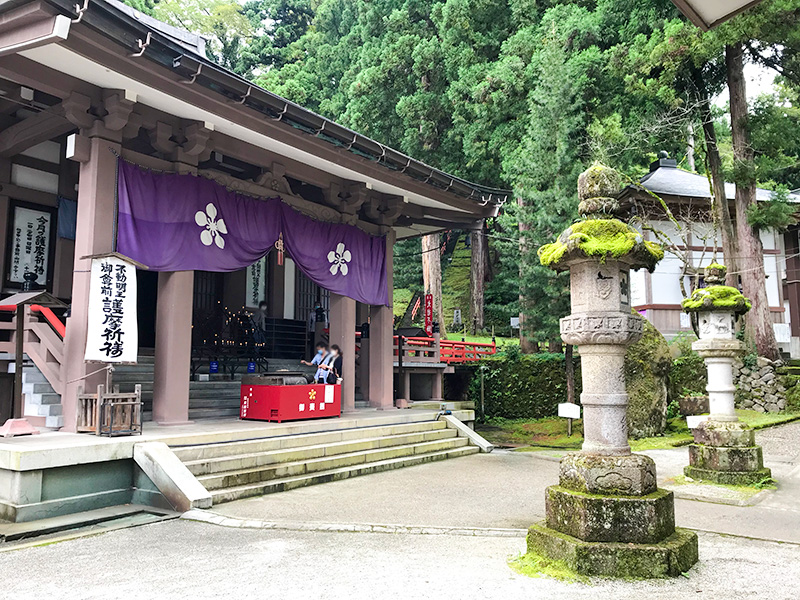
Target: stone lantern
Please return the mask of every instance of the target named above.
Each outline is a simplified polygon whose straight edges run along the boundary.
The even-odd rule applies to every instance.
[[[615,170],[596,164],[579,176],[578,187],[582,219],[564,231],[554,243],[543,246],[538,252],[542,265],[570,272],[571,314],[560,321],[563,341],[577,346],[581,357],[584,442],[581,452],[567,454],[561,461],[559,484],[546,489],[546,521],[530,527],[528,538],[529,551],[564,562],[576,571],[589,575],[645,577],[675,576],[689,569],[697,560],[697,538],[695,533],[675,528],[673,493],[657,488],[655,462],[647,456],[632,454],[627,440],[627,403],[624,370],[625,348],[639,339],[643,331],[643,318],[630,309],[629,270],[646,268],[652,271],[664,254],[660,245],[643,240],[641,232],[613,216],[620,211],[616,198],[622,187],[621,177]]]
[[[691,297],[683,301],[684,311],[695,317],[699,338],[691,347],[704,359],[708,376],[709,418],[692,431],[695,443],[689,446],[690,465],[684,468],[685,475],[693,479],[732,485],[749,485],[771,478],[771,471],[763,466],[762,448],[755,445],[754,431],[739,420],[735,412],[733,374],[733,362],[744,351],[744,344],[735,337],[735,319],[750,310],[752,304],[737,289],[723,285],[727,268],[717,263],[705,268],[705,282],[709,286],[695,290]]]

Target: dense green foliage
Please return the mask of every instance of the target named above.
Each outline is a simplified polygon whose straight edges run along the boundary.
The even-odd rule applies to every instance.
[[[683,335],[674,339],[671,345],[672,354],[676,356],[672,362],[669,372],[668,398],[670,403],[677,401],[681,396],[694,395],[706,395],[707,371],[702,357],[691,349],[692,337]]]
[[[517,201],[507,203],[500,216],[489,224],[489,254],[494,275],[486,291],[487,325],[507,326],[509,317],[525,309],[527,336],[542,342],[558,334],[558,317],[569,311],[566,277],[540,265],[535,250],[554,239],[578,217],[577,175],[596,159],[612,165],[634,179],[643,174],[658,150],[666,150],[686,167],[690,124],[694,129],[698,171],[706,172],[702,120],[713,116],[728,180],[755,177],[762,186],[800,188],[800,115],[797,89],[800,84],[800,0],[768,0],[712,32],[703,33],[685,20],[668,0],[251,0],[241,3],[230,0],[128,0],[130,4],[174,24],[207,35],[209,57],[287,98],[428,163],[469,180],[514,189]],[[776,91],[755,101],[748,123],[756,156],[754,170],[732,163],[729,125],[712,101],[725,87],[724,44],[744,40],[749,60],[782,74]],[[412,291],[422,283],[413,268],[400,268],[395,281]],[[765,224],[788,212],[777,204],[753,219]],[[398,243],[397,254],[411,250]]]
[[[788,196],[788,189],[784,186],[779,186],[770,201],[754,204],[749,207],[747,213],[747,219],[750,226],[757,230],[763,230],[772,228],[780,232],[784,231],[791,225],[798,221],[795,217],[796,207],[790,203]]]
[[[565,357],[561,354],[547,354],[521,355],[517,350],[497,359],[485,361],[481,367],[472,367],[473,373],[469,384],[468,399],[475,402],[476,406],[481,407],[480,392],[481,377],[479,369],[483,369],[484,385],[483,411],[486,418],[500,417],[510,419],[551,417],[557,414],[557,403],[566,402],[567,382],[565,371]],[[580,360],[575,358],[577,393],[580,394]]]

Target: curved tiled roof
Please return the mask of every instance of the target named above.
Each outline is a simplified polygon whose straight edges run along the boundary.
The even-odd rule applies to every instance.
[[[678,167],[675,159],[660,159],[651,165],[651,171],[640,180],[640,185],[644,188],[659,195],[667,195],[694,198],[712,198],[710,180],[704,175],[688,171]],[[757,188],[757,201],[767,201],[772,199],[772,192],[767,189]],[[727,198],[732,201],[735,197],[735,185],[727,182],[725,186]],[[800,202],[800,196],[790,193],[790,202]]]

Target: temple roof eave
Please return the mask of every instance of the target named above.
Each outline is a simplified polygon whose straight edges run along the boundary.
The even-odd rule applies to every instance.
[[[162,89],[152,87],[152,95],[181,93],[190,87],[195,95],[202,94],[214,107],[215,119],[229,129],[228,136],[240,133],[234,125],[252,120],[254,111],[259,113],[265,126],[262,131],[249,130],[250,139],[240,138],[278,152],[294,153],[299,161],[311,154],[317,162],[316,167],[342,178],[362,182],[381,193],[401,196],[406,204],[423,210],[436,209],[465,217],[480,218],[494,216],[511,192],[478,185],[447,174],[350,130],[269,92],[217,66],[192,50],[192,36],[178,39],[143,19],[135,19],[136,12],[106,0],[91,0],[79,24],[73,24],[69,37],[57,44],[33,47],[18,54],[64,72],[103,88],[118,89],[126,83],[125,78],[137,81],[136,69],[153,62],[172,73],[171,81],[161,76]],[[61,14],[74,17],[74,3],[63,0],[43,0]],[[101,52],[115,52],[113,65],[95,56],[96,63],[88,56],[87,48]],[[196,118],[198,110],[178,114],[178,100],[174,104],[177,117]],[[125,48],[135,49],[140,42],[145,45],[143,55],[136,57]],[[423,215],[406,215],[416,222]],[[146,105],[151,100],[144,94],[142,100]],[[84,59],[78,66],[75,54]],[[13,9],[25,3],[15,2]],[[453,218],[453,226],[462,220]],[[109,37],[118,44],[108,44]],[[290,142],[281,146],[282,139]]]

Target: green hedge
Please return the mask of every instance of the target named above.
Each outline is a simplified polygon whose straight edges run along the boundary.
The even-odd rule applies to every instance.
[[[567,400],[567,385],[564,354],[551,354],[521,355],[518,350],[496,359],[483,361],[480,366],[469,366],[471,374],[468,386],[468,399],[474,402],[478,419],[497,417],[512,419],[552,417],[557,414],[557,405]],[[576,356],[575,361],[576,402],[581,390],[580,373],[580,360]],[[483,369],[484,383],[484,414],[481,414],[481,379],[479,369]]]
[[[676,400],[685,395],[702,395],[706,394],[707,377],[707,371],[703,359],[695,353],[680,356],[673,360],[669,374],[669,385],[668,394],[669,400]]]

